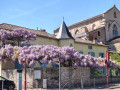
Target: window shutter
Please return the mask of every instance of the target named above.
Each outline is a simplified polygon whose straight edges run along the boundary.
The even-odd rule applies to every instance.
[[[101,53],[99,53],[99,57],[101,57]]]
[[[91,52],[88,52],[88,55],[91,55]]]
[[[103,54],[103,59],[104,57],[104,52]]]
[[[93,57],[95,57],[95,52],[93,52]]]

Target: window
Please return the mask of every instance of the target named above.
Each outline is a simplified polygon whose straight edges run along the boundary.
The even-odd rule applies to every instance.
[[[114,18],[117,18],[116,13],[115,11],[114,14]]]
[[[100,31],[98,31],[98,36],[100,36]]]
[[[113,27],[113,36],[118,36],[117,26],[114,24]]]
[[[74,44],[70,43],[70,47],[73,47],[73,45]]]
[[[79,51],[80,54],[83,54],[83,51]]]
[[[89,44],[88,49],[92,49],[92,46],[90,45]]]
[[[15,43],[7,43],[10,44],[13,46],[17,46],[17,44]]]
[[[109,22],[108,27],[109,29],[111,24]]]
[[[22,42],[21,47],[28,46],[34,45],[32,44],[28,43],[30,44],[23,43]]]
[[[88,55],[90,55],[94,57],[95,57],[95,52],[88,52]]]
[[[104,53],[101,53],[100,51],[99,56],[99,57],[104,58]]]
[[[76,30],[75,33],[75,35],[79,33],[79,30]]]

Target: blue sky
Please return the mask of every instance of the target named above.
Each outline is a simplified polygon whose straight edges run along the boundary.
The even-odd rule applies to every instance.
[[[6,23],[16,25],[33,29],[37,29],[37,27],[39,28],[46,29],[46,31],[52,34],[53,34],[53,30],[54,30],[60,26],[64,15],[64,19],[67,25],[68,26],[72,24],[76,23],[89,18],[103,13],[109,9],[115,4],[118,9],[120,10],[120,0],[0,0],[0,24],[2,23]]]

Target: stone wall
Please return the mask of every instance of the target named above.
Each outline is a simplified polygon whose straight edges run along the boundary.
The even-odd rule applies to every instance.
[[[87,67],[62,67],[61,70],[61,87],[67,88],[71,86],[72,85],[79,84],[80,87],[81,83],[80,85],[81,82],[81,77],[83,82],[86,86],[87,85],[89,84],[90,80],[90,69]],[[34,80],[34,87],[37,86],[37,88],[42,88],[43,84],[43,79],[47,79],[47,87],[50,88],[58,88],[59,82],[59,68],[40,68],[42,71],[42,78],[38,80]],[[88,83],[86,83],[87,81]],[[35,83],[36,82],[38,83]]]
[[[99,43],[100,42],[106,43],[104,42],[106,42],[105,37],[105,30],[104,29],[106,28],[103,27],[101,28],[100,28],[89,33],[89,38],[88,36],[89,40],[93,41],[96,37]],[[100,36],[98,36],[98,30],[100,32]]]
[[[116,24],[118,32],[118,36],[120,36],[120,26],[119,28],[120,24],[120,11],[115,7],[112,8],[106,13],[104,15],[106,23],[106,41],[107,41],[113,38],[114,37],[113,34],[113,25]],[[114,18],[114,12],[116,12],[116,14],[117,18]],[[110,27],[109,25],[110,23]],[[108,26],[109,26],[109,27],[108,28]]]
[[[90,85],[93,86],[94,86],[94,84],[98,85],[101,84],[99,85],[103,84],[107,84],[107,80],[106,76],[100,76],[96,77],[91,77],[90,80]],[[111,76],[113,77],[109,77],[109,83],[116,83],[120,82],[120,76]]]
[[[88,67],[62,67],[61,70],[61,87],[64,88],[81,87],[81,81],[83,84],[83,86],[92,86],[95,84],[93,83],[98,84],[105,84],[106,82],[106,77],[104,76],[95,77],[91,78],[90,75],[90,68]],[[59,68],[33,68],[35,69],[31,68],[27,68],[27,88],[43,88],[43,79],[47,79],[47,88],[58,88],[59,82]],[[2,76],[10,80],[14,81],[17,86],[17,70],[2,70]],[[41,79],[39,79],[35,80],[34,77],[34,70],[41,70]],[[117,77],[110,77],[109,80],[111,83],[116,82],[120,82],[120,78],[119,76]],[[23,69],[22,78],[22,89],[24,86],[24,71]]]
[[[43,79],[47,79],[47,87],[50,88],[57,88],[59,84],[59,68],[33,68],[35,69],[31,68],[28,68],[27,71],[27,88],[42,88],[43,86]],[[82,77],[83,83],[89,82],[90,72],[89,68],[87,67],[62,67],[61,70],[61,86],[68,87],[72,84],[80,84],[81,80]],[[17,87],[17,70],[15,69],[13,70],[2,70],[2,76],[6,78],[15,82],[15,83]],[[34,77],[34,70],[41,70],[42,74],[41,72],[41,79],[39,79],[35,80]],[[24,71],[23,69],[22,78],[22,85],[24,88]]]
[[[2,70],[1,76],[5,77],[7,79],[14,81],[14,82],[16,85],[17,88],[17,69],[12,69],[14,70]],[[33,71],[35,71],[31,68],[27,69],[27,87],[32,88],[33,88],[33,73],[34,75]],[[22,87],[24,87],[24,69],[22,72]]]

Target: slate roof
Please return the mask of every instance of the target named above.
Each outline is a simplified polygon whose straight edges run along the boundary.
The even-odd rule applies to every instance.
[[[56,37],[57,39],[61,39],[72,38],[73,40],[73,38],[68,29],[64,21],[64,19],[60,27],[60,28]]]
[[[50,34],[42,30],[39,30],[31,29],[19,26],[9,24],[5,23],[1,23],[3,24],[0,24],[0,29],[10,30],[19,29],[27,30],[31,31],[38,36],[41,36],[51,38],[55,38],[55,35]]]

